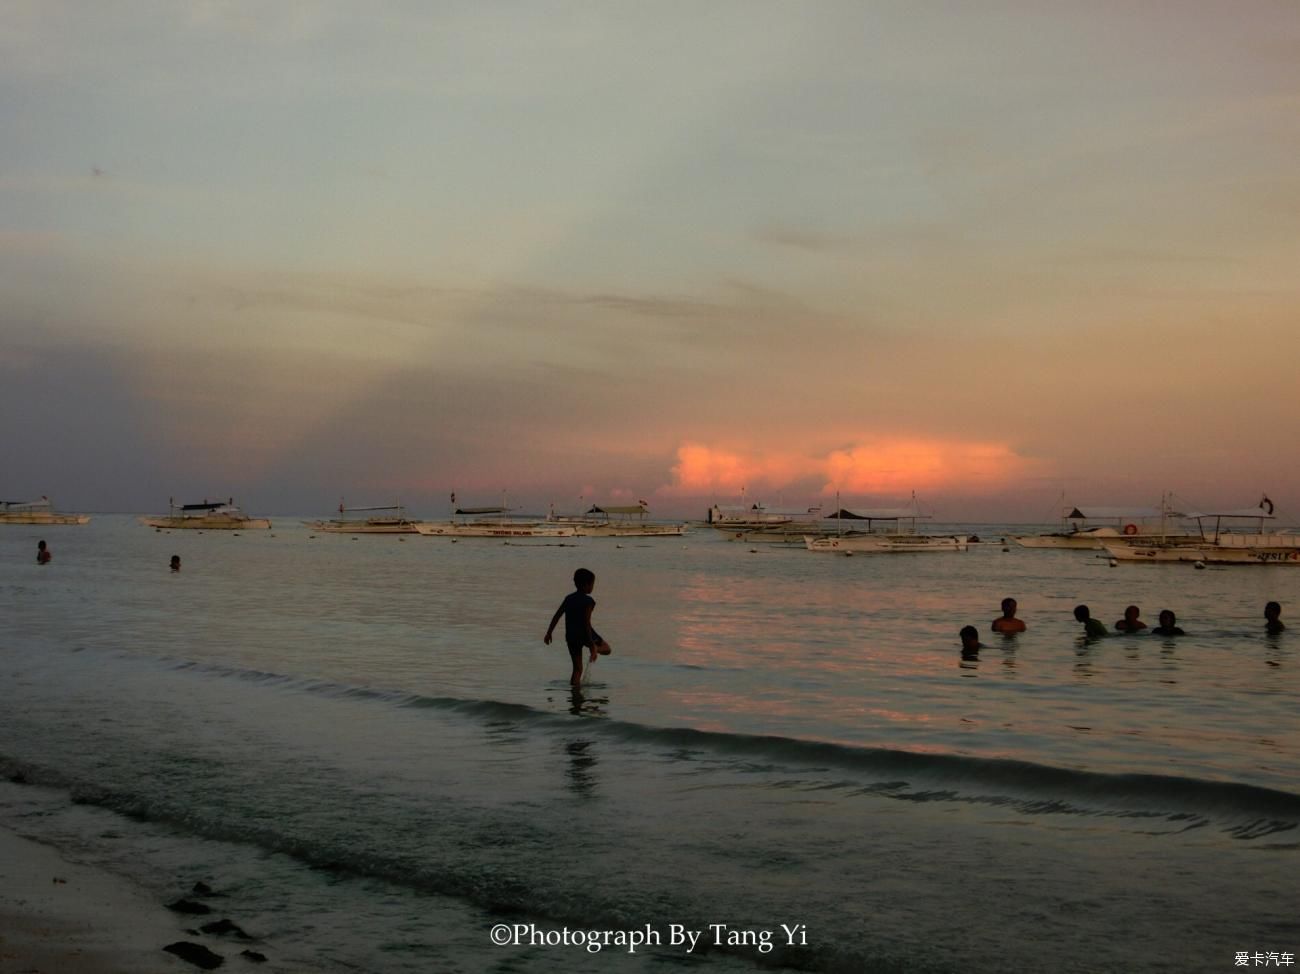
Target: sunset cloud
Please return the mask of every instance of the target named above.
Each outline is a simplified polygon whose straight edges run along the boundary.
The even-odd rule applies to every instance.
[[[720,448],[698,443],[683,443],[678,449],[670,484],[660,490],[663,495],[684,497],[754,490],[780,490],[803,487],[826,496],[834,493],[899,496],[915,490],[976,494],[997,490],[1040,472],[1040,464],[1017,454],[1011,446],[1001,443],[947,439],[866,437],[849,447],[812,455]]]
[[[672,482],[658,492],[671,496],[702,496],[714,493],[734,493],[747,488],[777,488],[792,485],[813,473],[818,468],[816,459],[789,454],[749,452],[719,448],[697,443],[684,443],[677,449],[677,461],[672,467]]]
[[[914,490],[941,490],[965,493],[979,493],[1019,482],[1030,472],[1031,462],[1017,455],[1006,443],[913,439],[878,439],[831,453],[825,463],[827,482],[824,489],[863,494],[899,494]]]

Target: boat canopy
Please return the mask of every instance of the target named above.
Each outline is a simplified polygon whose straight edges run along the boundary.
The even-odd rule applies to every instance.
[[[210,511],[234,505],[230,501],[224,502],[206,502],[198,504],[186,504],[181,507],[181,511]]]
[[[0,501],[0,508],[7,510],[21,510],[26,511],[47,510],[52,508],[52,505],[48,498],[43,497],[38,501]]]
[[[1182,516],[1192,519],[1221,518],[1275,519],[1275,515],[1261,508],[1245,508],[1240,509],[1221,511],[1197,512],[1187,514]]]
[[[930,517],[912,508],[872,509],[848,510],[850,509],[841,508],[827,517],[831,519],[874,520],[924,519]]]
[[[463,515],[472,516],[492,514],[503,514],[508,513],[511,509],[504,507],[496,506],[498,507],[464,508],[457,507],[454,512],[457,515]]]
[[[585,513],[590,514],[635,515],[641,515],[647,513],[648,509],[645,505],[637,504],[639,505],[625,506],[594,505]]]
[[[1090,507],[1084,508],[1074,507],[1064,516],[1068,519],[1075,520],[1115,520],[1159,518],[1163,512],[1157,508]],[[1165,511],[1165,516],[1179,517],[1184,516],[1172,511]]]
[[[345,507],[341,505],[339,509],[341,513],[365,512],[384,511],[402,511],[405,509],[400,505],[371,506],[365,507]]]

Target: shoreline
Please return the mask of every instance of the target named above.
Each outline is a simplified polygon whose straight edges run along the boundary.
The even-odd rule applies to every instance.
[[[124,877],[71,860],[59,850],[0,825],[0,974],[60,974],[71,970],[83,974],[172,974],[199,969],[161,949],[178,941],[201,940],[186,932],[186,918],[173,914],[151,894]]]

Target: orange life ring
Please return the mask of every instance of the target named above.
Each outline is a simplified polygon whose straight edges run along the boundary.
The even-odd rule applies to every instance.
[[[1130,523],[1123,526],[1123,533],[1126,535],[1136,535],[1138,531],[1137,525]]]

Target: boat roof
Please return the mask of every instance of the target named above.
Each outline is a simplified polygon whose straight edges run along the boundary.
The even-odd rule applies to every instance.
[[[647,512],[649,508],[640,504],[628,506],[594,505],[586,512],[589,514],[618,514],[622,515],[643,514]]]
[[[459,507],[455,509],[454,513],[458,515],[468,515],[501,514],[507,513],[512,509],[504,507],[497,506],[493,507]]]
[[[233,506],[229,500],[224,502],[207,502],[196,504],[186,504],[181,507],[181,511],[199,511],[201,510],[208,511],[226,507]]]
[[[1074,507],[1066,515],[1067,519],[1139,519],[1160,517],[1162,512],[1159,508],[1141,507]],[[1183,516],[1173,512],[1166,512],[1166,516]]]
[[[1182,516],[1195,519],[1202,518],[1239,518],[1262,519],[1275,519],[1274,515],[1261,508],[1244,508],[1231,510],[1214,510],[1206,512],[1192,512]]]
[[[909,519],[928,519],[929,515],[922,514],[913,508],[898,508],[864,509],[853,510],[841,508],[836,512],[827,516],[831,519],[890,520]]]
[[[403,511],[404,507],[400,505],[387,505],[383,506],[351,507],[340,507],[339,511],[343,513],[360,512],[385,511]]]
[[[43,497],[39,500],[33,501],[20,501],[16,500],[4,501],[0,501],[0,505],[7,507],[47,508],[52,506],[48,498]]]

